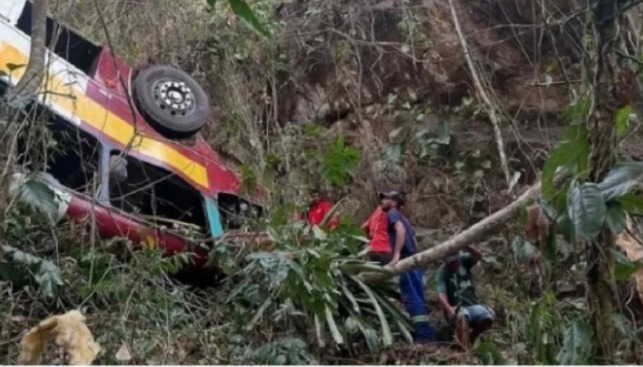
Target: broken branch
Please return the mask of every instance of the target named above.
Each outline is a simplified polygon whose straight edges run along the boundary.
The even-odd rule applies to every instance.
[[[456,11],[454,4],[454,0],[449,0],[449,5],[457,35],[463,50],[464,55],[468,65],[476,91],[477,96],[484,104],[491,123],[493,127],[502,170],[508,185],[508,192],[512,192],[512,178],[509,170],[508,161],[505,152],[504,144],[501,131],[499,126],[500,122],[496,105],[492,102],[482,84],[477,71],[470,54],[467,43],[464,37]]]

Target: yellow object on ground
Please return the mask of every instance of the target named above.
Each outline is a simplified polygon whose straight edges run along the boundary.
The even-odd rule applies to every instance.
[[[69,356],[69,365],[88,365],[93,362],[101,350],[101,347],[95,342],[93,337],[85,322],[85,318],[78,310],[73,310],[62,315],[58,315],[47,318],[38,325],[30,330],[24,337],[21,342],[21,351],[18,360],[18,364],[31,365],[40,364],[45,344],[49,341],[54,338],[56,343],[60,348],[64,349]]]

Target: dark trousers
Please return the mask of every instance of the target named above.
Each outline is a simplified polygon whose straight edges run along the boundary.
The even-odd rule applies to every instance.
[[[416,343],[425,343],[435,341],[435,334],[430,324],[428,313],[429,311],[425,301],[424,292],[423,274],[421,269],[414,269],[400,275],[399,282],[402,300],[414,326],[414,339]]]
[[[369,261],[378,263],[379,265],[384,266],[388,264],[392,259],[392,252],[368,252],[367,255]]]

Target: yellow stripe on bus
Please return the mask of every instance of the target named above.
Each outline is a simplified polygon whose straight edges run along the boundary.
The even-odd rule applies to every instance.
[[[136,134],[134,127],[73,87],[56,75],[52,75],[48,79],[44,89],[48,95],[47,98],[58,107],[79,118],[82,122],[88,124],[118,142],[126,146],[130,146],[132,150],[169,165],[203,187],[209,187],[207,172],[204,166],[188,158],[166,143]],[[6,42],[0,42],[0,70],[8,74],[13,78],[21,78],[24,72],[25,66],[12,71],[10,65],[26,65],[28,61],[28,56]]]

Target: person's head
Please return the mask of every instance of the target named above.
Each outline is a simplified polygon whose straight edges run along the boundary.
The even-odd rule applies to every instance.
[[[460,260],[459,253],[455,253],[446,257],[444,261],[445,265],[448,269],[452,271],[456,271],[458,268],[460,264]]]
[[[405,203],[404,195],[397,191],[389,191],[391,192],[379,193],[380,204],[383,210],[387,211],[393,208],[400,209]]]
[[[314,189],[311,193],[312,202],[315,203],[322,201],[324,199],[324,195],[321,189]]]

